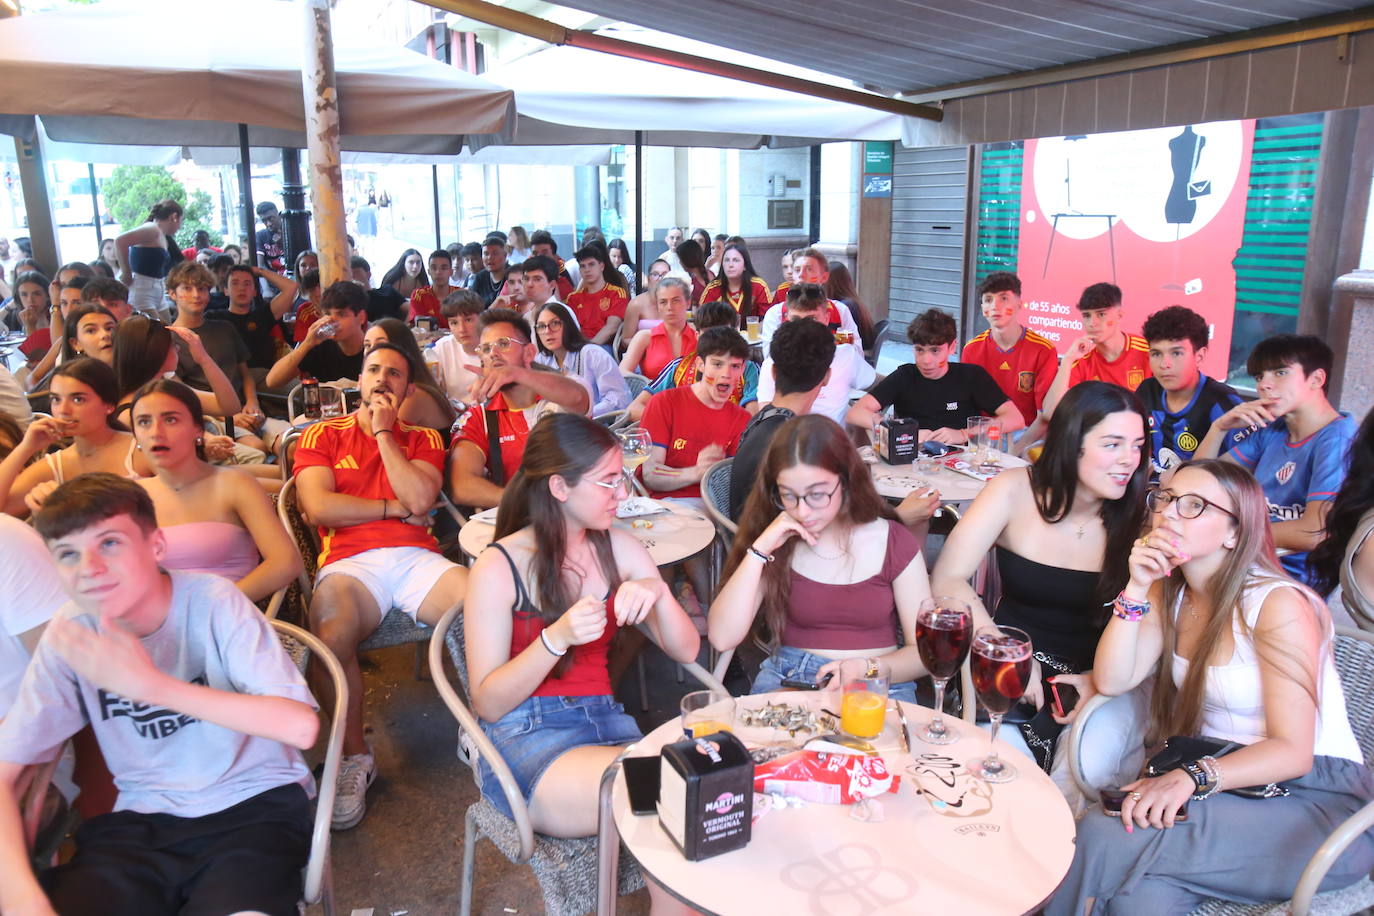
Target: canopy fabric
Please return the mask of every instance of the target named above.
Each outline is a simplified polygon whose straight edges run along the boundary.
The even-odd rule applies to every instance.
[[[43,115],[48,134],[55,140],[89,143],[189,146],[238,146],[237,123],[249,124],[254,146],[304,146],[304,97],[299,64],[305,51],[302,8],[288,0],[240,0],[228,6],[211,0],[141,0],[135,3],[115,2],[0,20],[0,84],[12,88],[0,102],[0,131],[33,139],[32,115]],[[460,153],[463,134],[500,132],[513,117],[513,92],[402,47],[336,45],[334,53],[343,149],[440,155]],[[187,23],[213,23],[213,30],[198,34]]]
[[[824,140],[893,140],[901,137],[902,118],[865,108],[677,68],[573,47],[549,47],[487,72],[485,78],[514,90],[519,118],[498,137],[469,137],[474,147],[492,143],[541,144],[570,143],[633,143],[635,130],[643,130],[646,145],[742,148],[807,145]]]

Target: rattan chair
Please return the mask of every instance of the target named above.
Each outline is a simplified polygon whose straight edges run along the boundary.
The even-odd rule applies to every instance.
[[[318,571],[319,544],[316,528],[303,517],[297,501],[296,480],[292,478],[286,482],[278,496],[278,516],[296,541],[303,560],[303,568],[298,580],[301,602],[301,620],[309,620],[309,604],[313,595],[313,584]],[[385,611],[381,623],[358,647],[359,652],[415,643],[414,674],[417,680],[422,677],[424,646],[434,631],[431,627],[417,622],[400,609],[390,608]]]
[[[644,376],[636,373],[622,373],[624,379],[628,388],[631,402],[650,384],[651,380]]]
[[[1374,826],[1374,802],[1370,802],[1336,828],[1310,859],[1296,887],[1291,900],[1260,904],[1244,904],[1213,898],[1192,911],[1195,916],[1276,916],[1280,914],[1332,916],[1358,913],[1374,906],[1374,882],[1367,876],[1349,887],[1319,893],[1315,892],[1335,861],[1350,844]],[[1334,644],[1335,662],[1345,697],[1348,717],[1367,764],[1374,764],[1374,635],[1350,628],[1337,628]],[[1088,798],[1095,801],[1099,798],[1098,787],[1087,784],[1084,778],[1083,738],[1096,710],[1118,698],[1097,695],[1083,705],[1068,735],[1070,772],[1079,788]]]
[[[500,785],[515,817],[509,818],[482,796],[466,810],[459,912],[463,916],[471,914],[476,843],[485,836],[513,863],[530,865],[540,885],[548,916],[576,916],[591,911],[597,904],[598,838],[557,838],[535,833],[530,823],[527,805],[505,761],[482,729],[476,717],[450,681],[442,661],[446,650],[466,696],[471,696],[466,660],[461,606],[447,612],[434,628],[439,637],[431,641],[429,649],[430,666],[436,689],[458,723],[462,737],[460,743],[487,762]],[[643,877],[634,859],[622,848],[616,884],[617,894],[629,894],[644,886]],[[724,690],[719,681],[693,662],[683,665],[707,687]],[[476,758],[467,762],[476,770]]]

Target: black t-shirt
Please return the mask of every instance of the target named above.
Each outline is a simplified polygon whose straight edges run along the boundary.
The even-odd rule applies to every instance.
[[[485,305],[490,307],[499,294],[505,280],[504,272],[500,281],[495,280],[489,269],[484,269],[476,274],[471,289],[484,300]]]
[[[248,360],[249,350],[233,325],[224,321],[207,317],[200,327],[194,329],[211,358],[227,376],[235,391],[242,397],[242,378],[238,366]],[[206,391],[212,390],[209,382],[200,366],[192,359],[186,346],[178,337],[178,377],[189,386]]]
[[[979,365],[950,362],[944,376],[934,380],[925,378],[914,364],[903,364],[876,386],[871,393],[883,408],[893,405],[898,417],[916,419],[924,431],[947,427],[960,430],[966,428],[968,416],[993,415],[1008,399],[992,377]]]
[[[240,314],[227,310],[219,310],[207,313],[207,318],[226,322],[234,327],[243,341],[249,353],[247,362],[250,367],[270,369],[276,360],[276,347],[272,331],[279,325],[269,306],[257,301],[247,313]]]
[[[355,380],[360,378],[364,355],[362,349],[350,356],[344,353],[335,340],[327,339],[318,344],[305,355],[299,365],[300,371],[313,377],[319,382],[327,382],[345,378]]]
[[[367,318],[370,324],[386,317],[403,319],[403,309],[406,302],[405,298],[391,286],[388,285],[378,289],[372,289],[368,291],[368,303],[366,307]]]
[[[773,438],[782,424],[796,415],[792,410],[770,406],[762,409],[751,421],[742,434],[731,467],[728,513],[731,518],[737,520],[754,485],[755,477]]]
[[[256,232],[255,238],[257,250],[263,254],[267,267],[277,272],[281,272],[285,267],[284,254],[285,256],[284,239],[282,233],[268,228],[263,228]]]

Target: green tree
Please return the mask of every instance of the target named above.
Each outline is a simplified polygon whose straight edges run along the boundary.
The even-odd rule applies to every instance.
[[[181,247],[189,247],[197,230],[204,229],[209,233],[212,245],[219,247],[222,243],[222,235],[211,226],[212,204],[210,196],[202,190],[195,191],[189,199],[185,188],[164,166],[118,166],[103,185],[106,203],[115,221],[126,231],[143,224],[152,206],[159,201],[171,199],[181,204],[184,210],[183,224],[175,239]]]

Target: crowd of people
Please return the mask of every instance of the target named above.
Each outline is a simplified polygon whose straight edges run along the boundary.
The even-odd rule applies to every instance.
[[[1082,698],[1147,691],[1149,715],[1129,741],[1142,747],[1172,735],[1212,735],[1244,746],[1147,779],[1127,774],[1121,820],[1083,814],[1074,864],[1049,913],[1186,911],[1207,895],[1245,901],[1286,898],[1324,831],[1374,797],[1333,668],[1330,600],[1374,624],[1374,413],[1362,425],[1327,399],[1333,354],[1321,339],[1288,334],[1262,340],[1247,359],[1256,399],[1202,373],[1210,335],[1205,318],[1180,305],[1156,309],[1136,334],[1122,327],[1122,291],[1105,282],[1086,287],[1078,303],[1084,331],[1060,361],[1053,343],[1023,325],[1020,278],[1000,271],[981,279],[976,292],[988,328],[959,347],[955,318],[932,308],[908,323],[912,361],[883,378],[874,371],[875,326],[846,269],[811,246],[788,252],[776,291],[757,275],[746,239],[670,228],[662,257],[639,269],[624,242],[590,229],[566,263],[550,231],[517,228],[428,253],[409,248],[373,287],[371,265],[352,256],[350,278],[323,285],[313,251],[285,265],[275,206],[260,207],[262,268],[176,246],[182,211],[166,200],[111,246],[116,279],[74,262],[49,279],[25,264],[1,317],[34,342],[26,378],[0,371],[0,574],[7,594],[0,699],[0,910],[102,912],[109,898],[129,899],[128,912],[163,912],[173,899],[216,911],[292,912],[308,842],[311,778],[301,759],[334,692],[327,677],[301,681],[259,610],[301,573],[302,559],[271,505],[288,462],[300,511],[321,532],[318,572],[304,620],[340,660],[350,689],[332,823],[345,830],[362,822],[377,766],[368,742],[358,647],[393,610],[430,625],[461,603],[472,708],[512,769],[537,831],[571,838],[595,831],[595,788],[606,763],[641,733],[614,698],[612,654],[618,632],[640,626],[677,662],[697,659],[703,634],[717,651],[763,648],[748,668],[756,694],[827,678],[846,657],[883,657],[897,697],[913,701],[926,671],[916,650],[917,609],[933,594],[965,601],[978,625],[1015,625],[1037,650],[1013,744],[1049,773],[1063,772],[1063,730],[1076,716],[1046,703],[1052,687],[1073,686]],[[940,493],[920,488],[897,502],[877,493],[865,448],[885,415],[917,422],[922,445],[966,445],[968,417],[990,417],[1031,464],[993,477],[929,556]],[[71,863],[34,877],[24,857],[14,786],[86,724],[119,792],[114,812],[87,821]],[[729,498],[716,506],[738,526],[717,584],[703,554],[664,574],[615,516],[632,483],[653,498],[705,507],[704,481],[729,457]],[[470,512],[496,507],[494,542],[469,567],[442,553],[430,516],[443,497]],[[308,423],[289,391],[302,382],[357,390],[357,407]],[[1348,849],[1323,886],[1348,884],[1374,867],[1374,838]],[[630,482],[616,430],[633,422],[649,436],[649,454]],[[1283,807],[1216,793],[1270,782],[1290,789]],[[995,602],[973,584],[990,551],[999,585]],[[508,802],[488,769],[480,789],[502,811]],[[651,882],[655,913],[678,906]],[[1187,830],[1174,829],[1179,809],[1193,798]]]

